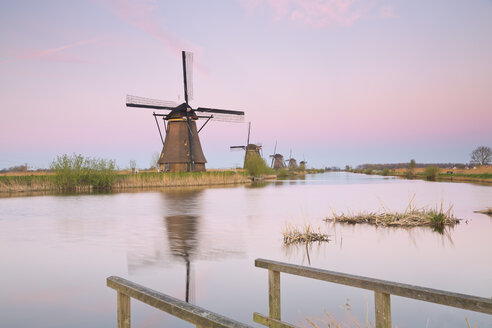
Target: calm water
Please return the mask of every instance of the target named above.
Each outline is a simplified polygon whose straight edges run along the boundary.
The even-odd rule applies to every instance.
[[[252,325],[252,312],[267,313],[267,271],[254,267],[254,258],[264,258],[486,297],[492,297],[492,218],[472,212],[492,205],[492,187],[466,184],[400,180],[338,172],[307,176],[305,180],[280,181],[255,187],[242,186],[225,188],[180,189],[146,192],[93,195],[0,198],[0,327],[116,327],[116,292],[105,285],[106,276],[117,275],[182,299],[186,297],[187,264],[190,268],[190,299],[196,304]],[[326,321],[325,310],[342,323],[350,322],[353,315],[365,327],[367,307],[369,307],[369,321],[373,321],[373,294],[367,291],[282,274],[282,319],[306,327],[305,316]],[[415,194],[415,205],[454,204],[454,215],[467,220],[442,235],[427,229],[378,228],[366,225],[334,225],[321,220],[333,211],[366,211],[382,209],[404,210]],[[492,316],[392,296],[393,324],[399,327],[466,327],[465,317],[479,327],[492,327]],[[331,235],[331,241],[320,245],[283,247],[281,231],[285,225],[312,223]],[[132,327],[185,327],[189,325],[132,300]]]

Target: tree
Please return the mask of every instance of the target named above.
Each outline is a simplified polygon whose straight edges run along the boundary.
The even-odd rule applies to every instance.
[[[411,178],[415,176],[415,173],[416,163],[414,159],[411,159],[411,160],[408,165],[408,170],[407,168],[406,176],[407,178]]]
[[[492,160],[492,149],[489,147],[483,146],[478,146],[475,150],[474,149],[470,155],[472,164],[484,165],[488,165]]]
[[[136,167],[137,165],[135,160],[130,160],[129,164],[130,170],[131,168],[132,173],[136,173]]]
[[[160,154],[158,152],[154,152],[151,157],[150,166],[151,169],[157,169],[159,168],[159,164],[158,162],[160,158]]]

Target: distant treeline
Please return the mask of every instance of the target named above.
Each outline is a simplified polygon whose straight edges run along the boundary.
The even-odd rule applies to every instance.
[[[408,168],[409,164],[408,162],[406,163],[398,163],[376,164],[366,164],[359,165],[355,168],[359,170],[364,170],[369,169],[374,170],[395,169]],[[453,168],[455,167],[459,169],[464,169],[468,165],[461,163],[415,163],[415,168],[425,168],[431,166],[436,166],[440,168]]]
[[[12,166],[14,167],[0,169],[0,173],[19,172],[45,172],[49,170],[44,169],[30,170],[27,165],[19,165],[17,166]]]

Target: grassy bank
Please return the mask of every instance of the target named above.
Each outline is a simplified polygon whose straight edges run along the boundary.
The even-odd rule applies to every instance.
[[[186,172],[168,173],[146,172],[135,174],[119,175],[112,189],[118,190],[128,188],[141,188],[164,187],[187,186],[221,185],[246,183],[250,181],[244,172],[228,171],[211,171],[207,172]]]
[[[492,184],[492,165],[486,165],[467,170],[463,169],[445,169],[432,166],[425,168],[414,168],[410,176],[407,169],[395,169],[373,170],[369,169],[365,170],[352,170],[349,172],[358,173],[362,173],[372,175],[393,176],[412,179],[421,179],[431,181],[444,181],[467,182],[471,182],[487,184]]]
[[[244,172],[228,171],[194,172],[167,173],[147,172],[142,172],[138,174],[131,174],[126,171],[120,171],[110,175],[111,176],[98,175],[99,181],[109,181],[110,183],[107,188],[98,188],[91,184],[74,182],[69,189],[65,184],[60,184],[60,177],[53,173],[40,174],[8,175],[4,175],[0,176],[0,193],[22,193],[44,191],[54,191],[52,192],[66,191],[87,192],[99,189],[106,190],[114,190],[119,191],[130,188],[146,188],[165,187],[188,186],[223,185],[246,183],[250,181]],[[75,181],[85,181],[76,179]]]

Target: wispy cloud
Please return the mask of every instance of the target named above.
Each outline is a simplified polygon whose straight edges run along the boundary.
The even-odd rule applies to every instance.
[[[381,6],[379,10],[379,18],[390,19],[399,17],[395,14],[394,10],[394,6],[386,5],[382,6]]]
[[[27,50],[11,49],[11,51],[14,54],[2,62],[9,63],[22,60],[31,59],[35,58],[44,60],[60,62],[84,62],[86,61],[76,56],[64,53],[62,52],[65,50],[82,46],[94,43],[102,39],[103,38],[95,38],[76,42],[52,48],[39,51],[33,50]]]
[[[247,10],[252,11],[262,8],[267,8],[272,13],[274,20],[287,19],[300,24],[318,27],[333,26],[349,27],[362,18],[369,16],[370,11],[376,7],[378,1],[350,0],[240,0],[242,4]],[[380,10],[379,17],[390,18],[395,17],[393,13],[393,7],[387,6],[383,6]]]
[[[169,50],[179,54],[181,50],[184,50],[194,48],[191,44],[176,37],[165,28],[161,17],[158,17],[157,13],[158,5],[156,0],[94,0],[98,3],[104,6],[118,16],[122,21],[139,29],[162,42]]]

